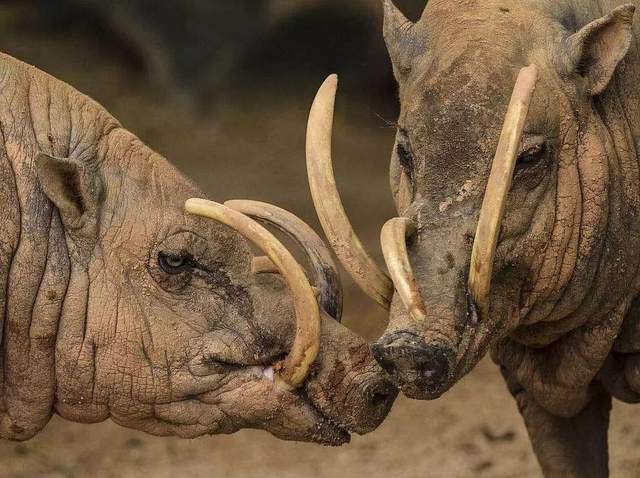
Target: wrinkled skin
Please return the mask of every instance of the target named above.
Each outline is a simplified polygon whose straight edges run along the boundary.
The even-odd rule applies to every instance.
[[[290,294],[279,274],[252,275],[249,242],[227,226],[183,213],[184,200],[204,194],[160,156],[119,125],[101,106],[59,81],[4,54],[0,58],[0,114],[2,141],[0,148],[0,200],[3,209],[0,232],[0,322],[3,338],[0,356],[0,437],[24,441],[40,431],[54,412],[70,420],[91,424],[110,418],[122,425],[158,435],[198,436],[203,434],[232,433],[242,428],[264,428],[280,438],[336,445],[349,441],[348,431],[363,433],[373,429],[384,419],[397,393],[373,359],[364,341],[327,316],[323,317],[321,349],[303,388],[292,393],[279,387],[269,377],[269,367],[289,351],[294,336],[295,318]]]
[[[519,405],[546,476],[607,476],[606,434],[611,396],[630,402],[640,402],[640,331],[637,307],[631,307],[639,292],[640,240],[640,148],[640,75],[639,28],[631,7],[610,13],[624,2],[605,0],[595,1],[430,0],[419,23],[395,22],[393,7],[385,0],[385,36],[399,85],[401,110],[391,167],[391,185],[400,215],[410,217],[417,230],[407,239],[408,252],[428,315],[426,322],[412,320],[397,295],[392,302],[389,328],[373,348],[377,359],[410,398],[430,399],[439,397],[478,363],[490,347]],[[539,67],[539,79],[528,116],[497,249],[488,314],[479,317],[466,289],[471,251],[485,188],[518,69],[533,63]],[[578,32],[592,32],[582,37],[581,50],[572,49],[569,37]]]

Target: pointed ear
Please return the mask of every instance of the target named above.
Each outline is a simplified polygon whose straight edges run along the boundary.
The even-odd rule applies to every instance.
[[[88,223],[97,218],[99,207],[102,201],[102,185],[97,175],[90,173],[84,164],[74,159],[62,158],[57,158],[41,152],[36,155],[36,165],[38,180],[45,194],[59,210],[63,223],[71,229],[79,229]]]
[[[387,48],[391,56],[393,57],[397,54],[405,33],[411,29],[414,25],[411,21],[407,19],[404,15],[394,4],[392,0],[383,0],[384,17],[383,26],[383,34]]]
[[[418,24],[414,23],[406,18],[404,14],[395,6],[392,0],[382,0],[384,12],[383,34],[386,46],[393,65],[395,75],[398,80],[409,72],[411,67],[411,60],[414,53],[419,45],[421,39],[417,28]]]
[[[633,35],[632,25],[635,9],[634,5],[628,4],[616,8],[608,15],[590,23],[567,39],[570,65],[573,71],[585,79],[587,93],[594,96],[603,92],[608,85],[618,64],[626,55],[631,43]]]

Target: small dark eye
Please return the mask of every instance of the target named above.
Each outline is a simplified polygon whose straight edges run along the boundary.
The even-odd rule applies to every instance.
[[[163,271],[168,274],[174,275],[182,273],[193,268],[193,259],[188,254],[174,254],[161,252],[158,256],[158,264]]]
[[[545,150],[545,142],[543,137],[536,136],[530,138],[524,139],[520,151],[517,161],[518,164],[530,164],[536,162],[544,156]]]
[[[414,164],[414,156],[412,151],[411,144],[406,131],[402,129],[398,133],[396,150],[399,162],[407,175],[408,175],[411,180],[413,178]]]

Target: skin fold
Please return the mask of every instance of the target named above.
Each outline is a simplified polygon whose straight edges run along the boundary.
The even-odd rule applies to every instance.
[[[339,445],[349,440],[349,431],[363,433],[373,430],[385,418],[397,393],[373,358],[365,342],[329,316],[323,315],[320,352],[302,389],[290,392],[274,384],[271,366],[289,352],[296,328],[291,297],[279,273],[251,274],[252,254],[247,240],[224,225],[184,213],[184,201],[191,197],[205,197],[201,190],[116,121],[100,105],[61,82],[6,55],[0,55],[0,203],[2,207],[0,234],[0,438],[26,441],[44,427],[53,413],[76,422],[93,423],[109,418],[122,425],[157,435],[194,437],[205,434],[232,433],[242,428],[262,428],[281,438]]]
[[[590,0],[582,1],[430,0],[419,23],[406,20],[389,0],[385,0],[385,37],[399,86],[401,109],[391,165],[391,184],[399,214],[410,219],[415,227],[407,239],[408,253],[428,316],[422,323],[411,318],[396,294],[392,303],[388,330],[373,348],[377,359],[409,398],[436,399],[473,368],[489,350],[501,369],[525,419],[532,443],[546,476],[607,476],[607,419],[612,396],[631,403],[640,402],[640,323],[638,306],[640,254],[640,23],[633,13],[638,1]],[[539,78],[529,111],[496,254],[488,315],[478,317],[467,289],[471,250],[485,189],[509,100],[519,69],[530,64],[538,66]]]

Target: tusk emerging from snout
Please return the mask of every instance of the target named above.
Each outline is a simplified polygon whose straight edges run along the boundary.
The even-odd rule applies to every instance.
[[[284,233],[292,239],[304,250],[311,268],[312,281],[318,293],[318,300],[322,309],[339,322],[342,314],[342,288],[338,271],[329,251],[322,240],[309,225],[293,214],[279,207],[263,202],[247,200],[233,200],[225,202],[225,205],[250,217],[264,224],[272,226]]]
[[[406,238],[412,226],[409,219],[404,217],[397,217],[386,222],[381,231],[381,245],[386,264],[394,284],[395,289],[403,304],[414,320],[423,322],[426,318],[426,310],[417,285],[409,259],[406,244]]]
[[[519,148],[530,103],[538,77],[538,70],[534,64],[522,69],[518,76],[510,102],[486,189],[475,237],[472,252],[468,283],[469,290],[482,317],[488,315],[490,288],[493,270],[494,258],[507,196],[510,189]]]
[[[312,198],[322,227],[335,253],[347,271],[364,292],[382,306],[388,309],[393,295],[393,284],[385,272],[381,270],[367,253],[352,227],[342,204],[334,177],[331,151],[333,118],[338,79],[336,75],[331,75],[325,81],[318,91],[310,111],[307,129],[306,148],[307,171]]]
[[[185,204],[186,212],[215,220],[232,228],[252,242],[265,253],[281,273],[291,292],[297,321],[295,338],[290,352],[284,360],[277,368],[276,382],[288,389],[294,389],[300,386],[307,376],[311,365],[317,357],[320,340],[320,314],[314,292],[306,277],[305,272],[288,250],[268,231],[254,220],[239,212],[220,204],[202,199],[189,199]]]

